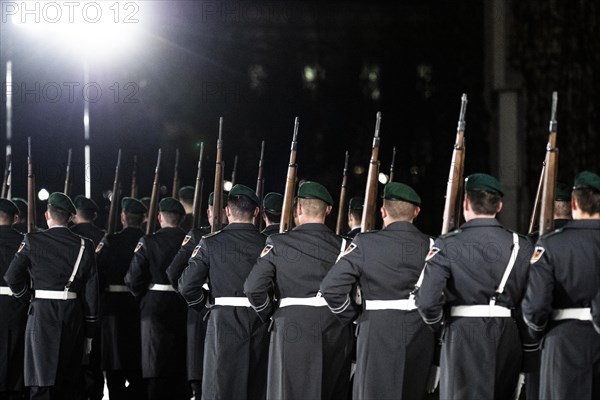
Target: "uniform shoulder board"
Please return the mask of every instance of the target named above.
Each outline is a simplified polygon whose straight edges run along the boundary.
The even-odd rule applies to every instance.
[[[440,236],[440,238],[446,238],[451,237],[458,234],[462,232],[462,230],[461,229],[457,229]]]
[[[530,264],[534,264],[535,263],[541,258],[545,251],[545,249],[544,248],[540,246],[536,246],[535,249],[535,250],[530,260]]]
[[[218,230],[218,231],[210,233],[207,234],[202,236],[203,239],[212,237],[216,235],[217,235],[222,232],[222,230]]]
[[[561,227],[561,228],[556,229],[543,235],[544,238],[547,238],[557,234],[563,232],[564,228],[565,227]]]

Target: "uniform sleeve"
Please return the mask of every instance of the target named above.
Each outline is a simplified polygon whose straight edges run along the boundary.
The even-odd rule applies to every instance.
[[[262,321],[266,321],[270,318],[274,311],[275,307],[273,302],[272,289],[275,281],[276,271],[274,260],[277,250],[272,238],[268,237],[264,248],[261,254],[246,280],[244,286],[244,292],[248,298],[253,308],[258,314]]]
[[[442,239],[437,239],[425,259],[424,276],[421,286],[417,290],[415,298],[419,313],[426,324],[435,330],[439,329],[441,325],[443,317],[443,306],[445,301],[443,293],[446,283],[450,276],[450,260],[444,249],[444,244]]]
[[[31,266],[31,262],[29,256],[30,251],[29,236],[26,235],[18,250],[15,254],[4,276],[4,278],[16,298],[23,302],[23,304],[28,305],[31,296],[29,268]]]
[[[208,277],[209,269],[209,250],[205,241],[201,240],[199,244],[195,247],[187,265],[180,277],[178,281],[178,286],[179,292],[184,298],[189,306],[201,312],[206,302],[207,296],[205,291],[202,287]]]
[[[92,240],[86,240],[86,265],[84,279],[84,286],[83,293],[84,297],[83,306],[85,326],[85,334],[87,338],[91,338],[95,336],[96,326],[98,322],[99,308],[99,287],[97,267],[94,255],[94,248]]]
[[[172,261],[168,267],[166,271],[169,280],[174,288],[178,290],[178,281],[184,271],[188,265],[188,262],[196,246],[196,241],[193,236],[191,231],[185,237],[180,248]]]
[[[551,256],[545,247],[544,239],[540,239],[531,258],[529,272],[529,277],[526,291],[521,306],[524,320],[528,327],[531,336],[538,339],[542,337],[550,315],[552,311],[552,307],[554,284],[554,269]]]
[[[135,297],[144,295],[147,291],[150,283],[149,262],[147,255],[147,247],[146,238],[142,237],[136,246],[127,274],[125,275],[124,282]]]
[[[330,270],[325,277],[320,286],[320,292],[325,299],[331,311],[344,323],[349,323],[357,317],[359,312],[359,306],[352,299],[351,292],[355,283],[360,279],[361,271],[360,267],[364,265],[364,250],[358,235],[345,251],[342,256]]]

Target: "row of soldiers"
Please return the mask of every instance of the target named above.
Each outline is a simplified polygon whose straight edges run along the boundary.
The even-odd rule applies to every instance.
[[[2,317],[21,321],[18,329],[2,326],[3,352],[24,339],[24,354],[10,349],[5,359],[24,358],[24,381],[32,399],[79,399],[82,355],[100,347],[111,399],[189,399],[188,380],[203,399],[398,399],[422,399],[439,376],[441,399],[512,398],[519,388],[520,372],[527,372],[528,398],[598,398],[600,377],[600,175],[582,171],[571,186],[572,221],[532,243],[531,239],[505,229],[495,218],[502,208],[503,186],[489,174],[472,174],[465,180],[464,225],[434,240],[413,225],[421,210],[421,198],[410,186],[395,181],[383,187],[382,230],[358,234],[354,239],[334,234],[324,223],[334,203],[328,189],[316,182],[306,182],[298,188],[294,209],[295,229],[267,236],[256,229],[254,222],[260,209],[255,191],[237,183],[224,203],[228,225],[213,234],[199,227],[186,233],[179,226],[186,213],[182,203],[171,197],[159,202],[159,231],[146,236],[141,229],[147,207],[135,198],[122,199],[122,231],[104,237],[97,246],[67,228],[77,208],[64,193],[52,193],[45,216],[49,230],[22,235],[11,229],[17,207],[7,199],[0,200],[0,219],[2,226],[3,255]],[[23,371],[13,367],[3,371],[1,391],[20,389],[5,382],[14,382]],[[353,333],[357,336],[355,371],[352,367]],[[94,343],[99,322],[102,326],[100,345]],[[281,195],[265,196],[281,204]],[[541,347],[541,362],[534,363]]]

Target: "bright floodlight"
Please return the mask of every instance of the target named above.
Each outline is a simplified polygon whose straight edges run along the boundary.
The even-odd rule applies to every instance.
[[[233,182],[225,180],[227,181],[224,181],[224,186],[223,184],[224,190],[224,191],[229,192],[232,188],[232,183]]]
[[[378,179],[380,183],[384,184],[388,183],[389,179],[389,176],[384,173],[380,172],[382,173],[379,173]]]
[[[41,189],[38,193],[38,199],[41,201],[46,201],[49,197],[49,192],[45,189]]]

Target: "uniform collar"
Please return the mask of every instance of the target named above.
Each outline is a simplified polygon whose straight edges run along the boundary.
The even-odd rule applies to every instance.
[[[600,219],[589,219],[587,220],[572,220],[566,223],[564,226],[565,229],[600,229]]]
[[[413,224],[406,221],[397,221],[392,223],[383,229],[383,230],[390,231],[402,231],[415,232],[420,231]]]
[[[460,226],[460,229],[466,229],[476,227],[499,227],[503,228],[503,227],[498,221],[496,218],[487,217],[485,218],[475,218],[467,222],[466,222]]]
[[[254,224],[250,223],[231,223],[222,228],[222,230],[257,230]]]
[[[305,223],[303,224],[298,226],[293,229],[295,231],[331,231],[327,226],[327,225],[320,223]]]

